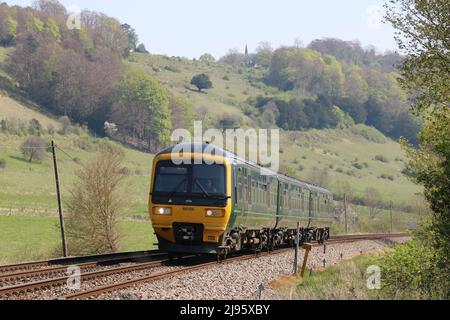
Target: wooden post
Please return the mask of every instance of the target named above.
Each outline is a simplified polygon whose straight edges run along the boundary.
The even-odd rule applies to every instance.
[[[67,257],[67,247],[65,235],[65,230],[63,214],[61,196],[59,181],[59,177],[57,163],[56,153],[55,146],[55,142],[53,141],[52,140],[51,145],[52,151],[55,176],[56,188],[57,194],[58,210],[60,223],[61,235],[63,254],[64,257]]]
[[[298,272],[298,261],[299,247],[300,239],[299,235],[300,229],[300,224],[301,223],[297,222],[297,228],[295,240],[295,250],[294,267],[294,274],[295,276]]]
[[[302,279],[303,278],[306,271],[307,264],[307,260],[310,252],[312,248],[312,245],[310,244],[304,244],[303,247],[304,250],[305,248],[305,254],[304,258],[303,263],[301,274]]]
[[[347,197],[345,193],[344,196],[344,213],[345,229],[345,234],[348,234],[348,230],[347,213]]]

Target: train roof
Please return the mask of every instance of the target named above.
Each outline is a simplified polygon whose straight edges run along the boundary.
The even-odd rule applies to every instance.
[[[288,182],[300,184],[312,191],[331,194],[329,190],[313,184],[301,181],[292,177],[274,171],[263,167],[256,163],[251,161],[246,160],[231,152],[220,148],[214,145],[205,143],[182,143],[167,148],[159,152],[157,156],[165,154],[171,154],[176,147],[178,151],[179,150],[189,150],[193,153],[205,153],[205,151],[213,155],[220,156],[228,158],[232,162],[236,162],[248,165],[264,171],[269,175],[278,177]]]

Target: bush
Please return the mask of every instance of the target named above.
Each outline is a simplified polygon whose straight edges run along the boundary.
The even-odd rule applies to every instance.
[[[25,142],[21,145],[20,149],[23,155],[27,158],[30,163],[34,160],[38,160],[39,161],[45,159],[46,154],[47,150],[46,150],[48,146],[46,144],[42,139],[42,138],[36,136],[32,136],[32,137],[27,138]]]
[[[230,81],[230,77],[229,79],[228,75],[225,75],[222,79],[225,81]]]
[[[377,155],[376,157],[375,155],[375,160],[378,161],[385,163],[389,163],[389,160],[387,159],[388,158],[382,155]]]
[[[0,159],[0,169],[5,169],[6,165],[6,161],[4,159]]]
[[[436,266],[435,258],[436,254],[433,250],[433,247],[426,241],[422,241],[415,238],[413,240],[405,244],[396,247],[395,251],[389,253],[384,256],[381,262],[383,280],[382,282],[383,290],[389,294],[392,298],[403,299],[448,299],[449,291],[444,282],[439,280],[446,276]]]
[[[58,133],[62,135],[66,135],[66,134],[70,133],[71,126],[71,122],[69,118],[66,116],[62,116],[64,117],[60,117],[59,120],[58,120],[61,125],[61,128]]]
[[[213,87],[213,85],[211,81],[209,76],[205,74],[199,74],[195,76],[194,76],[191,81],[191,84],[196,86],[197,87],[199,92],[200,92],[204,89],[209,89]]]
[[[53,125],[51,124],[50,123],[47,127],[47,133],[50,135],[54,135],[55,131],[55,129]]]
[[[171,72],[178,73],[181,71],[176,67],[174,66],[165,66],[164,69]]]
[[[365,166],[357,162],[356,162],[352,164],[353,167],[359,170],[362,170],[364,167]]]
[[[120,168],[118,171],[119,174],[127,176],[130,175],[130,170],[126,167],[122,167],[124,168]]]
[[[30,135],[39,136],[43,133],[43,128],[39,121],[38,120],[33,118],[34,119],[30,120],[28,127],[28,132]]]

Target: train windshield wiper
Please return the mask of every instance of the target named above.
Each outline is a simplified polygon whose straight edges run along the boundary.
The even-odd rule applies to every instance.
[[[181,180],[179,184],[177,184],[177,185],[168,195],[169,198],[172,198],[181,186],[186,182],[186,178],[182,179],[184,180]]]
[[[208,193],[202,185],[197,178],[194,178],[194,182],[199,186],[203,193],[206,197],[210,197],[209,193]]]

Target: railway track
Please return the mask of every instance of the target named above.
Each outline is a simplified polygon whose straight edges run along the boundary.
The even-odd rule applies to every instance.
[[[102,294],[116,291],[139,284],[158,280],[184,273],[190,272],[217,265],[218,261],[206,260],[202,259],[196,260],[191,257],[181,259],[182,263],[186,262],[190,258],[192,265],[184,266],[174,270],[159,272],[122,281],[110,284],[99,286],[83,291],[76,292],[64,295],[64,299],[71,300],[83,299],[98,296]],[[87,281],[98,278],[123,274],[170,265],[167,257],[156,251],[152,251],[155,256],[159,255],[161,259],[154,261],[112,268],[110,269],[83,273],[79,276],[81,281]],[[0,299],[23,295],[34,291],[63,286],[67,284],[70,276],[63,276],[55,278],[42,280],[38,281],[0,288]],[[357,235],[335,236],[330,239],[327,244],[331,244],[351,242],[365,240],[375,240],[389,238],[405,237],[409,234],[399,233],[393,234],[363,234]],[[32,274],[43,276],[50,274],[55,274],[63,272],[65,267],[60,265],[47,270],[35,270],[19,272],[12,274],[0,275],[0,282],[3,279],[21,279]],[[107,264],[113,264],[114,261],[129,261],[132,257],[126,257],[117,256],[114,260],[105,258],[95,262],[85,262],[79,265],[80,269],[85,270],[95,267],[102,263]],[[255,253],[251,254],[235,256],[221,262],[225,264],[252,259],[255,258]],[[262,252],[257,254],[257,256],[265,256],[271,254],[283,253],[293,249],[291,248],[280,249],[275,252]],[[82,257],[70,262],[75,262],[86,261],[87,257]],[[69,261],[62,259],[66,266],[71,264]],[[34,265],[42,267],[43,262],[39,262]]]
[[[33,270],[46,268],[54,266],[60,266],[77,265],[85,263],[109,263],[117,263],[131,261],[135,259],[143,258],[152,255],[162,255],[162,253],[157,250],[151,250],[149,251],[124,252],[108,254],[94,255],[79,257],[72,257],[42,261],[29,262],[23,263],[0,266],[0,275],[4,273],[15,272],[22,270]]]
[[[65,296],[64,299],[69,300],[76,300],[89,298],[116,291],[143,283],[155,281],[183,273],[190,272],[217,265],[217,262],[208,262],[206,263],[200,264],[178,270],[174,270],[172,271],[159,273],[145,277],[139,278],[104,286],[81,292],[70,294]],[[354,235],[336,236],[331,238],[328,244],[333,244],[351,242],[362,240],[375,240],[389,238],[405,237],[409,234],[401,233],[389,234],[376,234]],[[249,260],[254,258],[255,254],[250,254],[248,255],[240,256],[229,258],[221,263],[231,263],[241,261]],[[276,250],[275,254],[280,254],[288,251],[292,251],[292,248],[285,248],[283,249]],[[262,252],[257,254],[258,257],[266,256],[275,252]],[[313,246],[317,247],[322,245],[316,243]]]

